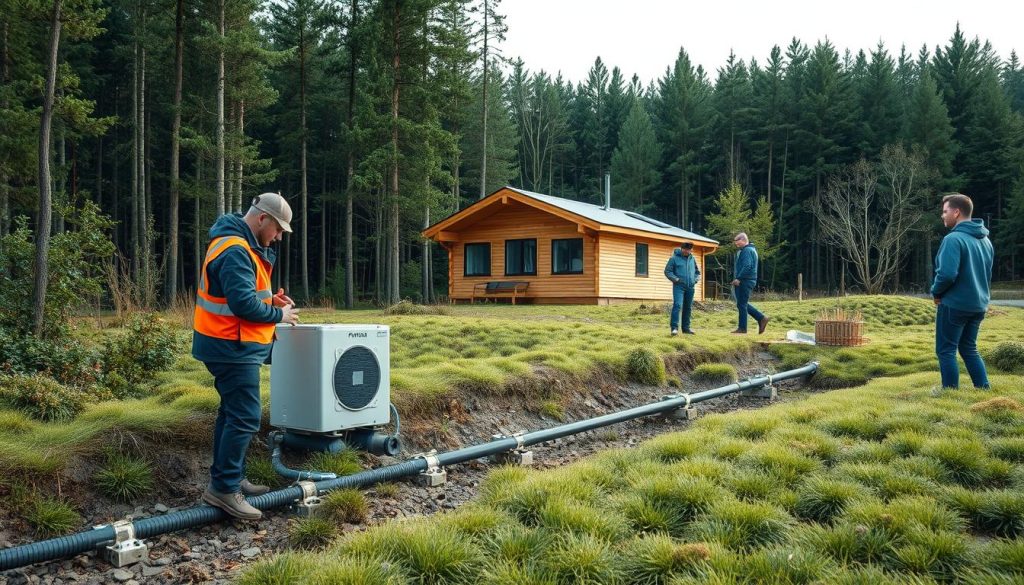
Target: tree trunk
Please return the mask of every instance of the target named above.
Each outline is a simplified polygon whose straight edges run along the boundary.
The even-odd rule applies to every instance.
[[[398,140],[399,106],[400,93],[399,74],[401,63],[400,45],[401,41],[401,17],[400,9],[397,5],[393,17],[393,79],[391,101],[391,116],[392,120],[391,137],[392,157],[390,195],[391,200],[390,221],[391,235],[389,265],[389,289],[388,302],[393,304],[400,300],[399,273],[399,239],[400,235],[399,196]]]
[[[219,42],[218,59],[217,92],[216,98],[217,108],[216,143],[217,152],[216,157],[216,172],[217,192],[216,211],[217,217],[225,213],[225,55],[224,48],[226,28],[225,19],[225,0],[218,0],[218,24]]]
[[[306,119],[306,60],[305,31],[300,31],[299,43],[300,77],[300,126],[301,138],[300,159],[301,217],[300,224],[301,230],[300,235],[302,295],[304,299],[309,300],[308,257],[308,241],[309,237],[308,220],[307,150]]]
[[[243,194],[243,183],[244,171],[243,156],[245,140],[244,127],[244,121],[245,107],[244,100],[239,102],[238,118],[237,122],[238,128],[238,142],[236,152],[238,153],[235,163],[235,177],[236,183],[235,190],[235,202],[233,208],[235,212],[243,212],[242,208],[245,198]]]
[[[201,275],[202,264],[204,260],[203,255],[203,248],[204,240],[201,236],[201,229],[200,225],[201,217],[200,197],[202,180],[202,159],[201,155],[197,153],[195,167],[195,176],[196,194],[194,200],[193,211],[194,215],[193,224],[193,246],[194,268],[194,284],[198,288]]]
[[[9,233],[10,220],[9,199],[9,178],[4,170],[0,169],[0,239]],[[8,82],[8,30],[9,26],[5,17],[0,28],[0,86],[6,86]],[[5,98],[0,104],[0,109],[6,110],[9,106],[8,102]]]
[[[382,243],[385,236],[383,221],[383,200],[384,190],[381,188],[380,195],[375,203],[374,258],[374,298],[378,303],[382,303],[384,299],[382,292],[383,260],[382,255],[383,247]]]
[[[129,246],[130,262],[130,272],[133,282],[139,282],[140,267],[139,222],[139,205],[140,179],[139,170],[141,155],[140,150],[141,142],[140,131],[141,125],[139,95],[141,66],[140,53],[141,49],[139,19],[141,9],[137,7],[136,22],[136,33],[134,45],[134,68],[132,102],[133,135],[132,140],[132,168],[130,212],[130,242]]]
[[[487,135],[488,107],[488,78],[487,80],[489,53],[488,55],[489,29],[489,19],[488,0],[484,0],[483,19],[484,19],[483,38],[483,47],[482,56],[483,60],[482,83],[482,112],[481,116],[482,140],[482,146],[479,199],[483,199],[486,195],[487,160],[488,156],[488,139]]]
[[[44,331],[45,304],[48,282],[48,259],[52,205],[50,158],[50,136],[53,114],[57,67],[57,58],[61,32],[61,16],[62,0],[55,0],[51,21],[51,32],[48,52],[47,71],[40,124],[38,166],[39,207],[36,224],[35,277],[35,285],[33,293],[33,330],[35,337],[42,339]]]
[[[320,225],[321,230],[319,239],[320,243],[319,258],[319,294],[323,294],[326,290],[327,250],[327,211],[328,207],[327,194],[327,165],[325,156],[322,170],[321,183],[321,203],[320,216],[321,220]]]
[[[168,302],[173,302],[177,294],[179,249],[178,234],[180,187],[179,171],[180,152],[181,109],[183,82],[183,58],[184,0],[177,0],[175,34],[175,82],[172,107],[173,116],[171,140],[170,185],[168,219],[168,234],[166,282],[167,298]]]
[[[431,260],[430,256],[431,248],[431,240],[428,238],[423,238],[423,245],[421,265],[421,274],[422,280],[421,284],[422,294],[422,302],[428,304],[432,302],[432,298],[430,284],[430,274]],[[430,207],[426,206],[424,212],[424,229],[430,226]]]
[[[354,305],[354,269],[353,246],[353,209],[354,195],[353,190],[355,147],[354,141],[350,139],[347,150],[345,218],[345,282],[344,305],[345,309],[352,309]],[[349,138],[353,132],[354,104],[356,93],[356,80],[357,48],[353,32],[358,24],[358,0],[352,0],[352,14],[349,29],[349,50],[350,56],[348,98],[346,122]]]

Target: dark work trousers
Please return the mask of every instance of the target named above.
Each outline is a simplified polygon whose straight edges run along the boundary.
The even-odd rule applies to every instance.
[[[256,364],[206,363],[206,367],[214,377],[216,389],[221,398],[214,430],[213,447],[213,462],[210,468],[210,489],[222,493],[240,492],[240,483],[244,476],[244,466],[246,452],[251,439],[259,430],[262,411],[260,401],[260,366]]]
[[[680,309],[682,312],[682,325],[680,329],[683,331],[691,331],[691,323],[692,305],[694,297],[694,287],[688,287],[679,283],[673,283],[673,303],[670,320],[670,329],[676,329],[679,322],[680,314]]]
[[[759,322],[764,318],[764,315],[755,307],[749,303],[751,293],[755,285],[755,281],[749,280],[742,280],[739,285],[733,288],[734,295],[738,312],[738,331],[747,331],[747,315],[749,315]]]
[[[938,357],[942,386],[949,388],[959,388],[959,371],[956,356],[958,351],[962,358],[973,383],[976,388],[990,388],[985,365],[977,349],[976,343],[981,323],[985,316],[985,312],[964,312],[941,304],[937,306],[936,321],[936,353]]]

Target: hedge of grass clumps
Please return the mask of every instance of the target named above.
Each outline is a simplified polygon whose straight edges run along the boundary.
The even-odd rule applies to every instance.
[[[626,368],[628,379],[637,383],[654,386],[660,386],[664,384],[666,379],[666,370],[662,358],[651,349],[644,347],[638,347],[629,352],[626,359]]]

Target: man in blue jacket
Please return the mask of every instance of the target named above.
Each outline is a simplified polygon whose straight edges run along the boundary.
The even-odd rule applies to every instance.
[[[695,288],[701,273],[695,258],[692,254],[693,243],[689,242],[682,242],[679,248],[677,248],[665,267],[665,275],[673,284],[673,305],[670,320],[670,333],[674,336],[680,332],[677,326],[680,316],[680,311],[682,308],[682,331],[686,334],[696,334],[691,328],[692,303],[694,298]]]
[[[990,388],[985,365],[978,351],[976,343],[981,323],[985,316],[990,298],[990,285],[994,254],[993,246],[988,237],[989,232],[981,219],[972,219],[973,202],[967,195],[952,194],[944,196],[941,216],[945,227],[952,229],[943,239],[935,259],[935,276],[931,289],[936,309],[936,348],[942,384],[946,388],[959,388],[959,369],[956,358],[958,350],[975,388]]]
[[[758,266],[758,254],[753,244],[749,242],[747,234],[740,232],[734,238],[734,243],[738,249],[734,267],[733,293],[737,305],[738,315],[738,328],[731,333],[738,334],[747,334],[747,318],[748,314],[757,321],[759,328],[758,333],[763,334],[770,318],[763,314],[755,307],[749,303],[750,296],[757,282]]]
[[[261,518],[262,512],[248,503],[244,497],[265,494],[269,488],[250,483],[244,476],[245,455],[251,439],[259,429],[262,412],[260,401],[260,367],[270,356],[276,323],[298,323],[298,311],[281,288],[275,295],[271,290],[271,273],[276,256],[270,245],[291,230],[289,223],[293,212],[280,194],[266,193],[254,198],[246,215],[230,214],[219,217],[210,230],[211,241],[206,254],[197,291],[192,350],[193,357],[203,362],[212,375],[220,400],[213,436],[213,461],[210,468],[211,482],[202,497],[203,501],[241,519],[254,520]]]

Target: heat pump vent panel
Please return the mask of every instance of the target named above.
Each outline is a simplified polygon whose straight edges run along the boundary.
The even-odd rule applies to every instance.
[[[334,368],[333,385],[334,392],[341,405],[350,410],[361,410],[371,403],[379,390],[381,375],[379,363],[373,353],[364,346],[356,346],[343,351]]]

